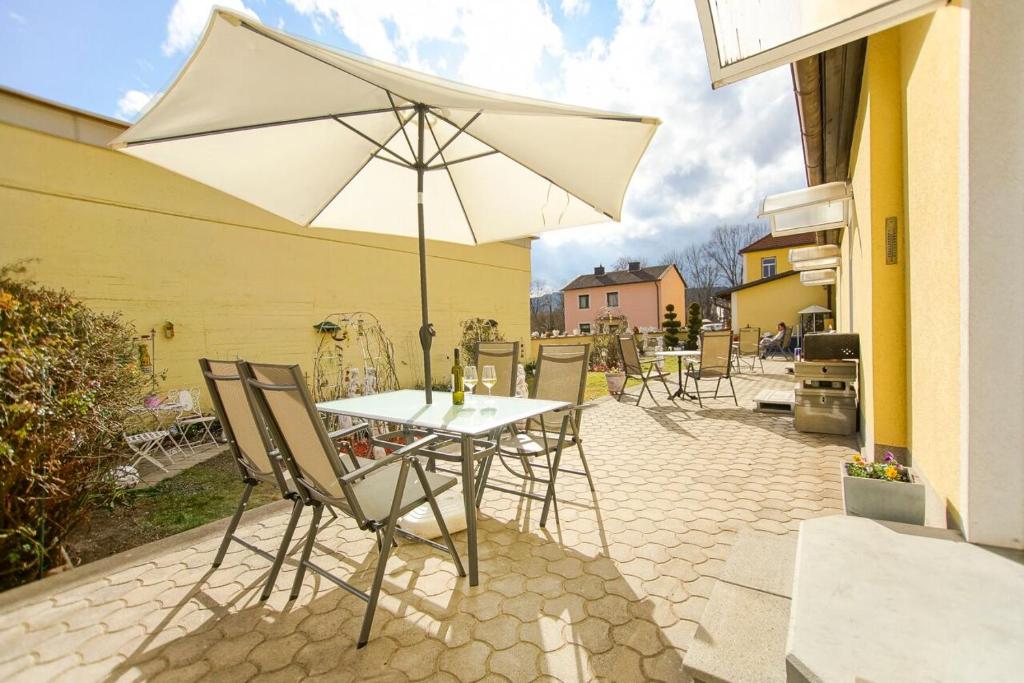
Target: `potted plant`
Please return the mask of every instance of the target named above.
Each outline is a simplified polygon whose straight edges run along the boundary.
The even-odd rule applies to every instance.
[[[898,463],[892,453],[887,452],[882,462],[868,462],[856,454],[852,461],[841,464],[844,509],[847,515],[865,517],[880,520],[923,525],[925,514],[925,494],[924,485],[918,481],[911,469]]]
[[[599,371],[604,371],[608,388],[609,394],[613,396],[617,396],[623,392],[626,381],[625,373],[614,363],[609,365],[603,365],[596,368]]]

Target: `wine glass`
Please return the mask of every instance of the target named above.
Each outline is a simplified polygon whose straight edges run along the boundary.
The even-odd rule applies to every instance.
[[[481,381],[488,388],[488,395],[490,398],[492,387],[496,384],[497,380],[495,367],[492,365],[484,365],[482,371]]]
[[[467,365],[464,369],[464,374],[463,379],[465,387],[471,394],[474,388],[478,382],[477,369],[475,365]]]

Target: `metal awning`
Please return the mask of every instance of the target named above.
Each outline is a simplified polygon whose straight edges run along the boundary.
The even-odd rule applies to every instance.
[[[831,244],[790,249],[788,257],[793,269],[797,271],[815,270],[829,268],[839,268],[841,260],[839,246]]]
[[[713,89],[854,41],[931,12],[945,4],[946,0],[696,0],[696,8],[704,43]]]
[[[835,285],[837,278],[837,274],[835,269],[822,269],[820,270],[813,270],[800,272],[800,281],[802,285],[809,286],[816,286]]]
[[[778,237],[785,235],[807,233],[846,227],[849,221],[852,190],[846,182],[833,182],[784,193],[766,196],[762,202],[758,217],[769,219],[772,235]]]

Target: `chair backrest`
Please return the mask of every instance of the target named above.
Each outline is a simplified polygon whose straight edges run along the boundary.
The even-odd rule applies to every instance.
[[[478,377],[482,375],[482,368],[486,365],[493,365],[495,369],[497,380],[491,391],[493,395],[510,397],[515,396],[519,354],[519,342],[477,342],[476,349]],[[481,382],[475,388],[474,393],[482,393],[486,391]]]
[[[248,396],[236,361],[200,359],[199,363],[217,416],[232,453],[244,473],[260,480],[276,482],[284,493],[287,489],[281,470],[273,461],[265,439],[266,430]]]
[[[192,391],[185,389],[178,391],[176,401],[186,413],[191,413],[196,408]]]
[[[253,400],[266,422],[269,432],[294,479],[303,488],[306,496],[331,502],[348,499],[350,513],[357,515],[358,503],[350,498],[338,479],[350,471],[340,458],[319,416],[298,365],[275,365],[243,362],[240,369],[247,382]]]
[[[642,375],[643,373],[638,351],[633,335],[618,335],[617,339],[620,355],[622,359],[626,375]]]
[[[759,327],[746,326],[739,330],[739,351],[740,355],[757,355],[760,350],[760,343],[761,331]]]
[[[730,330],[721,331],[707,331],[701,334],[700,365],[700,377],[729,376],[731,367],[731,354],[732,334]]]
[[[532,398],[546,400],[565,401],[577,406],[583,402],[585,392],[590,349],[590,344],[576,344],[572,345],[541,345],[538,351],[534,389]],[[546,430],[558,430],[563,415],[556,413],[544,414],[544,426]],[[581,413],[577,412],[574,422],[578,428]]]
[[[792,337],[793,330],[793,326],[786,326],[782,339],[780,343],[783,350],[788,350],[790,346]]]

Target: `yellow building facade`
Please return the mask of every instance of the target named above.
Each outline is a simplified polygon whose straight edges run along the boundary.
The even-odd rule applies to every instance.
[[[163,390],[201,385],[197,361],[202,356],[300,364],[308,375],[321,338],[313,326],[331,313],[365,311],[377,316],[394,345],[398,376],[402,386],[412,386],[423,373],[417,333],[420,319],[416,240],[348,231],[299,227],[223,193],[101,146],[121,130],[117,122],[6,91],[0,91],[0,207],[0,262],[7,264],[28,259],[28,276],[45,285],[67,289],[96,309],[121,312],[142,334],[156,329],[155,366]],[[530,242],[524,240],[471,247],[430,241],[427,248],[431,319],[437,330],[432,353],[438,379],[445,379],[452,349],[460,342],[462,320],[475,317],[495,319],[508,340],[529,341]],[[174,324],[172,339],[162,332],[167,322]],[[361,358],[350,356],[354,366],[361,367]]]
[[[779,239],[767,236],[745,247],[741,252],[744,263],[744,281],[742,285],[719,293],[719,297],[729,296],[732,330],[736,331],[744,327],[757,327],[763,332],[774,333],[779,322],[783,322],[793,329],[799,324],[799,311],[813,305],[827,306],[827,294],[824,287],[809,287],[801,285],[798,273],[794,272],[788,255],[791,248],[814,243],[813,235],[808,239]]]

